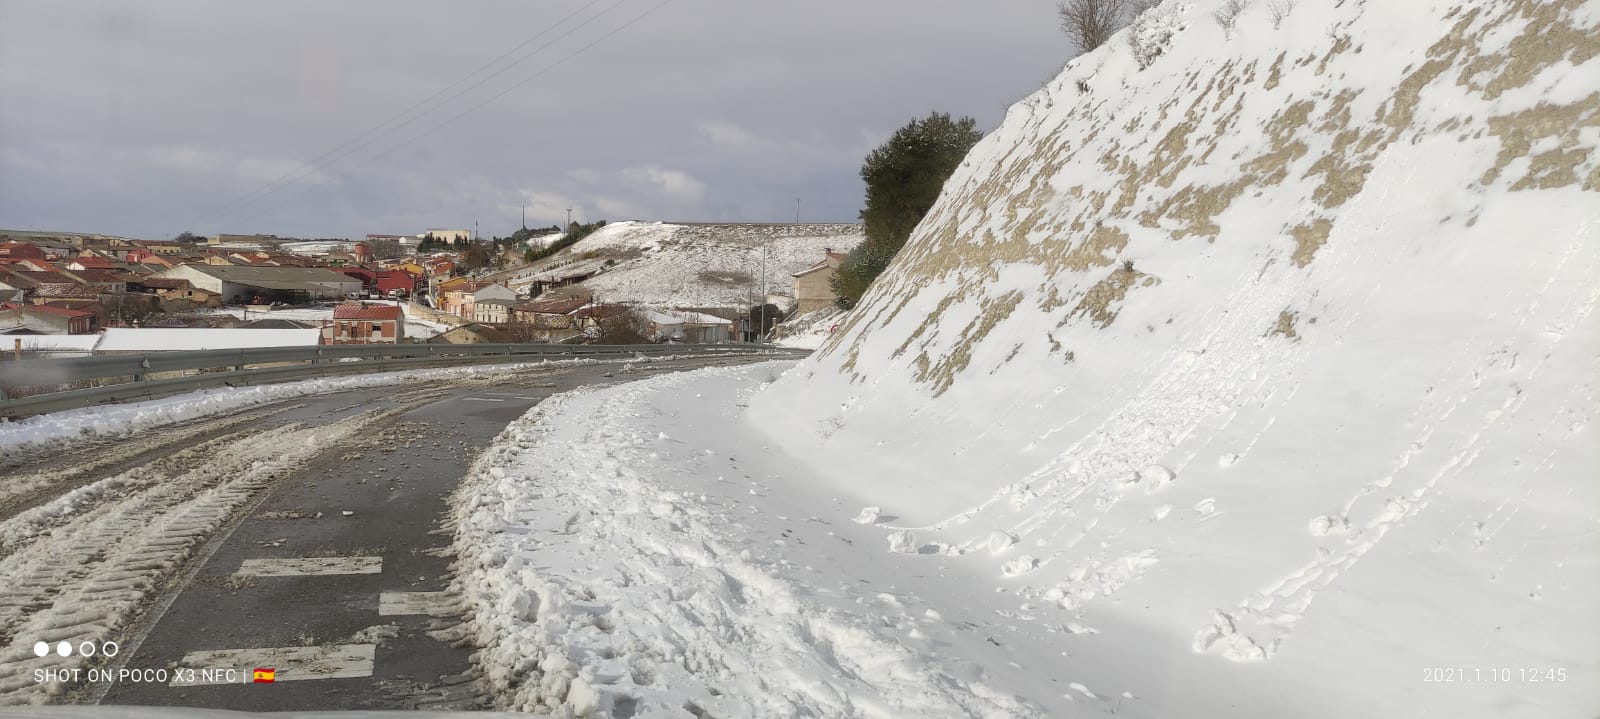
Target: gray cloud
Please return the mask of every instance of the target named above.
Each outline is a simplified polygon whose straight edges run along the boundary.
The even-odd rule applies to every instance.
[[[792,220],[798,196],[805,220],[853,220],[862,199],[856,172],[865,153],[908,119],[932,110],[971,115],[992,128],[1007,107],[1052,75],[1068,55],[1048,0],[983,3],[958,0],[815,0],[805,3],[673,0],[651,15],[476,110],[469,108],[531,76],[654,6],[659,0],[478,0],[460,3],[295,0],[251,3],[0,0],[0,227],[83,230],[159,238],[182,230],[345,236],[479,223],[484,234],[509,233],[527,203],[530,225],[561,221],[568,206],[579,219]],[[433,112],[235,212],[220,213],[253,191],[378,124],[580,8],[578,19],[527,48],[553,41],[549,48],[461,97],[428,105]],[[581,30],[572,25],[614,6]],[[447,117],[466,115],[418,138]]]

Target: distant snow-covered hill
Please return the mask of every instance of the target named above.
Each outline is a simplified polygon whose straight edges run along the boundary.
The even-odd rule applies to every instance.
[[[664,307],[750,306],[762,295],[764,263],[766,294],[789,296],[793,294],[793,279],[790,275],[821,261],[825,250],[846,251],[863,241],[860,224],[678,224],[617,221],[604,227],[566,249],[532,265],[503,273],[512,288],[523,292],[532,282],[592,273],[599,273],[583,282],[600,300]]]

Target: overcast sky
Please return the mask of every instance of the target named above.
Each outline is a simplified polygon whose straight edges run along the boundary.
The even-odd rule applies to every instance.
[[[524,202],[530,226],[562,222],[570,205],[575,219],[793,221],[797,197],[805,221],[854,221],[863,195],[857,172],[865,154],[906,121],[934,110],[973,116],[985,131],[994,128],[1009,105],[1036,89],[1068,59],[1071,48],[1055,27],[1053,0],[479,0],[464,2],[281,0],[247,2],[0,0],[0,228],[78,231],[163,239],[182,231],[341,237],[479,226],[484,236],[516,230]],[[521,45],[483,72],[472,72]]]

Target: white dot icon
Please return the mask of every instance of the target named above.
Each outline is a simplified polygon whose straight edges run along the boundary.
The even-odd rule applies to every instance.
[[[72,645],[66,641],[62,641],[57,644],[56,650],[59,656],[64,657],[70,656],[72,652]]]
[[[45,657],[50,651],[50,645],[44,641],[38,641],[34,646],[34,652],[37,657]]]

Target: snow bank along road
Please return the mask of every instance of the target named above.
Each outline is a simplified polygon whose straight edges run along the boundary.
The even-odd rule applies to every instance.
[[[763,434],[740,419],[744,400],[793,364],[777,362],[664,376],[611,388],[562,394],[512,424],[480,458],[454,498],[456,573],[452,587],[470,614],[464,630],[482,652],[475,657],[498,708],[566,716],[655,717],[1065,717],[1029,697],[1054,697],[1063,710],[1112,711],[1135,700],[1117,693],[1097,696],[1057,670],[1064,661],[1041,630],[1018,617],[992,584],[962,580],[957,558],[883,551],[885,515],[850,519],[859,511],[765,445]]]
[[[1522,620],[1519,608],[1476,584],[1441,579],[1415,561],[1471,566],[1437,548],[1473,540],[1450,497],[1421,519],[1389,509],[1350,530],[1374,533],[1353,551],[1366,552],[1387,532],[1392,541],[1335,584],[1357,554],[1318,553],[1312,565],[1253,599],[1297,641],[1274,644],[1274,656],[1247,661],[1215,656],[1227,637],[1195,636],[1196,625],[1210,626],[1209,596],[1239,592],[1229,566],[1271,568],[1271,550],[1248,538],[1224,552],[1215,532],[1247,533],[1251,511],[1304,527],[1290,503],[1296,493],[1194,487],[1199,462],[1102,473],[1121,484],[1108,501],[1087,493],[1071,507],[1087,525],[983,522],[989,513],[1039,511],[1008,496],[942,526],[924,525],[897,505],[865,506],[858,488],[883,481],[869,473],[828,474],[775,443],[761,413],[742,408],[766,400],[764,389],[792,364],[771,363],[666,375],[630,384],[562,394],[512,424],[477,461],[453,500],[456,565],[452,587],[470,614],[463,629],[482,651],[475,657],[497,707],[559,716],[662,717],[1491,717],[1594,717],[1597,705],[1585,603],[1553,599],[1556,588],[1584,591],[1592,562],[1561,543],[1593,540],[1541,515],[1563,534],[1552,540],[1516,526],[1516,554],[1546,553],[1539,564],[1476,554],[1503,576],[1570,565],[1572,575],[1545,574],[1544,603]],[[1203,439],[1227,471],[1261,473],[1252,427]],[[1505,607],[1503,623],[1478,632],[1444,632],[1413,616],[1461,616],[1487,606]],[[1515,657],[1450,680],[1431,680],[1450,657],[1496,656]],[[961,480],[923,460],[925,493],[941,495]],[[1319,636],[1346,637],[1383,628],[1388,642],[1318,648]],[[1537,643],[1541,665],[1520,659],[1533,636],[1554,629],[1575,639]],[[1437,477],[1461,462],[1447,454],[1435,465],[1412,461],[1424,477]],[[1054,559],[1069,565],[1059,579],[1035,583]],[[1113,435],[1133,444],[1152,441],[1127,430]],[[1422,548],[1397,550],[1397,537]]]
[[[0,459],[0,615],[0,705],[44,702],[181,705],[245,709],[390,708],[471,706],[477,699],[466,651],[452,647],[446,585],[448,536],[438,526],[445,500],[473,455],[506,425],[549,394],[591,383],[621,382],[651,372],[751,361],[725,357],[523,370],[513,375],[443,378],[420,385],[374,388],[291,399],[142,432],[128,438],[91,440],[62,453],[25,448]],[[269,688],[229,682],[227,671],[259,667],[277,668],[279,682]],[[137,672],[148,681],[87,681],[91,671]],[[81,656],[84,643],[120,645],[115,658]],[[39,681],[38,670],[79,670],[78,681]],[[71,655],[35,654],[39,643],[72,645]]]

